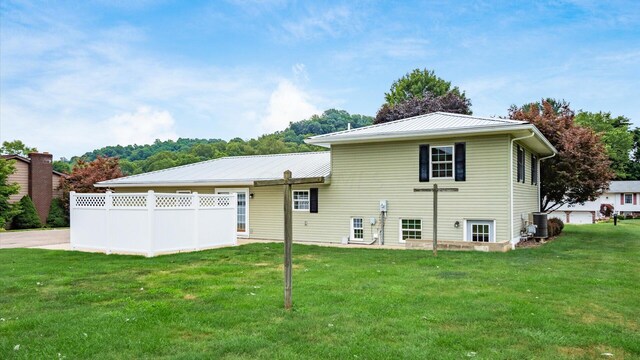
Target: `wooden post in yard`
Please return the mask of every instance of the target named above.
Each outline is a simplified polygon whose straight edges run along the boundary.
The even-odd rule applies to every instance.
[[[293,210],[292,193],[292,185],[311,184],[321,184],[325,182],[325,177],[296,178],[292,178],[292,172],[287,169],[284,173],[283,179],[265,180],[254,181],[254,187],[275,186],[284,185],[284,201],[283,205],[284,211],[284,308],[289,311],[292,307],[292,243],[293,237],[292,214]]]
[[[284,306],[286,310],[290,310],[292,306],[292,237],[293,233],[292,222],[292,194],[291,175],[291,171],[287,170],[284,173],[284,255]]]
[[[414,188],[414,192],[433,192],[433,244],[432,244],[434,256],[437,256],[437,231],[438,197],[438,193],[443,191],[448,192],[456,192],[460,189],[456,188],[438,188],[438,184],[434,184],[432,188]]]
[[[437,256],[437,216],[438,202],[437,198],[438,194],[438,185],[434,183],[433,188],[433,252],[434,256]]]

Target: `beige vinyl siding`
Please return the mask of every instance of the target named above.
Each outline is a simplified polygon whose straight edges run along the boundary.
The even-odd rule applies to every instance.
[[[9,196],[9,202],[13,203],[19,201],[23,196],[28,195],[29,189],[28,187],[29,183],[29,164],[19,160],[14,160],[14,166],[16,170],[13,174],[9,175],[7,181],[10,185],[12,183],[16,183],[20,186],[19,193]]]
[[[385,244],[399,244],[399,219],[422,219],[422,239],[432,239],[432,193],[416,193],[412,190],[417,187],[430,188],[435,182],[441,187],[457,187],[459,192],[442,192],[439,197],[439,240],[463,241],[464,220],[496,220],[496,242],[510,241],[509,230],[508,151],[509,137],[497,135],[423,141],[408,141],[339,145],[332,147],[332,172],[330,184],[295,186],[294,189],[318,188],[318,213],[303,211],[293,211],[294,240],[312,242],[339,242],[350,235],[350,222],[353,217],[363,218],[364,241],[370,242],[380,226],[379,200],[388,200],[388,212],[385,227]],[[282,186],[271,187],[249,188],[254,197],[249,200],[249,225],[251,238],[282,240],[283,236],[283,202]],[[457,142],[466,142],[466,181],[442,180],[419,182],[419,145],[426,144],[432,146],[453,145]],[[172,192],[188,189],[184,187],[153,187],[157,192]],[[142,188],[116,188],[116,192],[143,192],[147,190]],[[205,193],[215,192],[213,187],[194,187],[189,190]],[[376,218],[376,225],[370,225],[370,218]],[[456,220],[461,224],[458,228],[453,227]]]
[[[486,136],[422,141],[412,141],[341,145],[332,147],[332,180],[328,197],[324,202],[329,203],[327,229],[322,233],[327,240],[338,239],[349,234],[350,217],[359,216],[364,217],[365,239],[371,239],[370,217],[379,218],[379,200],[388,200],[388,213],[385,228],[385,244],[398,244],[400,239],[399,219],[422,219],[422,239],[432,239],[433,228],[432,217],[432,193],[416,193],[412,190],[417,187],[432,187],[435,182],[440,187],[457,187],[459,192],[444,192],[439,194],[438,236],[440,240],[463,241],[463,220],[496,220],[496,241],[508,241],[508,194],[505,190],[509,184],[505,172],[508,159],[506,151],[508,136]],[[466,181],[438,180],[419,182],[419,145],[426,144],[432,146],[453,145],[457,142],[466,142]],[[453,227],[456,220],[461,224],[458,228]]]
[[[513,164],[512,162],[513,173],[512,180],[514,185],[513,189],[514,193],[513,197],[514,201],[513,212],[513,222],[512,237],[515,238],[519,237],[520,231],[525,226],[525,221],[529,221],[530,214],[538,211],[538,186],[531,183],[532,176],[531,167],[531,150],[519,144],[525,151],[525,183],[517,182],[517,142],[513,146]]]
[[[52,197],[54,198],[58,198],[62,197],[62,190],[58,187],[60,186],[61,176],[56,174],[53,174],[52,181]]]

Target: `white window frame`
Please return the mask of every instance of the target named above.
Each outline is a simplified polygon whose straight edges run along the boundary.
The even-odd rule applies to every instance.
[[[480,222],[491,222],[492,224],[492,229],[490,229],[491,234],[492,234],[491,238],[489,242],[491,243],[495,243],[496,241],[496,236],[497,232],[496,221],[495,219],[477,219],[473,218],[475,219],[464,219],[463,224],[463,241],[472,242],[472,234],[469,234],[467,230],[468,228],[469,223]]]
[[[192,191],[190,190],[176,190],[176,194],[192,194]]]
[[[308,190],[292,190],[292,207],[293,211],[300,212],[310,212],[310,191]],[[307,209],[299,209],[301,208],[296,209],[296,202],[301,203],[305,202],[305,200],[296,200],[295,198],[295,194],[297,193],[306,193],[307,200],[306,201],[307,205]]]
[[[418,240],[422,240],[423,238],[424,225],[424,221],[422,218],[418,217],[402,217],[404,218],[399,218],[398,222],[399,234],[399,243],[406,243],[406,241],[403,237],[403,230],[412,231],[420,231],[420,239],[416,239]],[[420,222],[420,229],[403,229],[402,224],[403,220],[419,220]]]
[[[350,240],[359,241],[364,241],[364,217],[359,217],[355,216],[350,219]],[[362,237],[360,238],[356,238],[355,235],[355,230],[358,229],[362,230]],[[360,219],[361,221],[361,228],[356,228],[354,223],[356,219]]]
[[[430,179],[437,180],[451,180],[455,178],[455,145],[438,145],[436,146],[431,146],[429,150],[429,171]],[[434,163],[432,155],[433,155],[433,150],[437,148],[445,148],[447,147],[451,148],[452,161],[438,161],[435,163],[442,164],[451,163],[452,171],[452,177],[444,177],[434,176],[433,171],[433,165]]]
[[[633,203],[633,193],[625,193],[623,194],[624,200],[624,205],[632,205]],[[630,201],[628,203],[627,200],[627,195],[631,196],[630,197]]]
[[[245,193],[245,231],[241,232],[239,230],[236,234],[242,237],[248,237],[250,234],[250,193],[248,188],[215,188],[215,194],[220,194]]]

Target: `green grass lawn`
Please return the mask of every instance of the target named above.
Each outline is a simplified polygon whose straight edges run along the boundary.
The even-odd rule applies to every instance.
[[[294,245],[294,311],[284,312],[282,302],[282,244],[260,244],[151,258],[29,249],[0,249],[0,358],[129,359],[133,358],[224,359],[266,358],[271,359],[330,358],[349,359],[396,358],[475,359],[640,358],[640,221],[623,221],[616,228],[611,224],[566,226],[564,235],[541,248],[516,250],[508,253],[440,252],[437,259],[428,251],[349,249]]]

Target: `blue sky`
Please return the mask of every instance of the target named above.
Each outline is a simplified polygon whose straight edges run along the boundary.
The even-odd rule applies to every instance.
[[[1,0],[0,15],[0,141],[18,139],[41,150],[69,158],[105,145],[143,143],[178,137],[221,138],[249,138],[286,127],[290,123],[332,107],[374,116],[392,82],[414,68],[427,68],[461,88],[472,101],[474,114],[484,116],[506,116],[508,106],[550,97],[567,99],[573,108],[625,115],[640,127],[640,1],[450,1],[400,2],[178,1],[80,1],[38,2]]]

